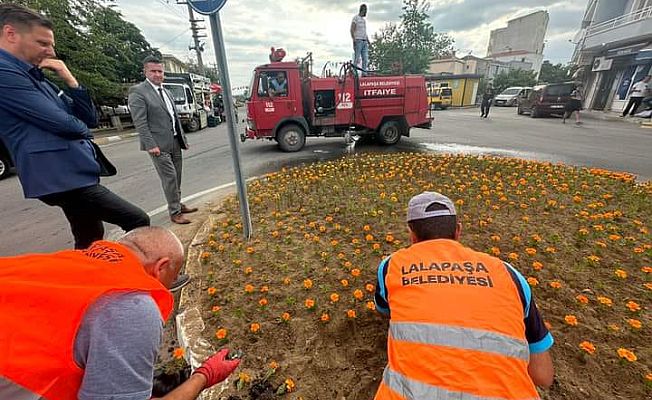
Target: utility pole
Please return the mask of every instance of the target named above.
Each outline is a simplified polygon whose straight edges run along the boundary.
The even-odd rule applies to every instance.
[[[177,4],[186,4],[187,6],[194,45],[193,46],[189,46],[189,50],[195,50],[196,54],[199,71],[200,75],[204,75],[205,72],[203,63],[202,54],[201,54],[204,49],[204,43],[200,43],[200,38],[208,37],[206,35],[199,32],[206,29],[206,28],[197,24],[205,21],[202,19],[195,19],[193,10],[189,3],[181,1],[178,1]]]

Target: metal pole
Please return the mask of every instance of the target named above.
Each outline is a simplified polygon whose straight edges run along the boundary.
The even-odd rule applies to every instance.
[[[244,237],[248,240],[251,236],[252,230],[252,226],[245,182],[242,175],[236,128],[235,114],[234,112],[230,80],[225,52],[225,47],[223,37],[219,12],[210,15],[210,23],[214,47],[223,93],[224,106],[228,116],[228,125],[229,141],[231,146],[236,182],[240,204],[240,208],[243,224]]]
[[[203,28],[198,28],[196,24],[197,20],[194,19],[194,13],[192,8],[190,4],[186,2],[189,16],[189,21],[191,25],[192,35],[194,42],[194,49],[196,53],[197,60],[200,76],[205,74],[202,56],[201,52],[202,52],[200,44],[199,35],[199,29],[205,29]]]

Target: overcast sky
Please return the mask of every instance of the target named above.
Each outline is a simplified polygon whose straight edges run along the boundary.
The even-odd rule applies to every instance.
[[[230,74],[233,87],[248,85],[253,67],[268,62],[269,46],[282,47],[288,52],[287,60],[303,56],[311,50],[315,60],[315,72],[318,76],[325,61],[344,61],[353,57],[349,29],[351,21],[362,1],[342,0],[228,0],[220,14],[223,27]],[[506,26],[509,19],[542,9],[548,10],[550,17],[546,38],[544,58],[556,63],[568,63],[574,47],[570,42],[578,29],[588,0],[431,0],[431,21],[437,32],[446,32],[452,36],[459,55],[471,54],[485,57],[490,30]],[[125,18],[139,27],[149,42],[164,53],[171,53],[184,61],[195,54],[187,49],[192,43],[186,5],[176,5],[176,0],[118,0],[117,4]],[[369,0],[368,5],[367,30],[370,37],[388,22],[397,22],[401,13],[402,0]],[[203,56],[205,65],[215,63],[208,19],[204,18],[208,36]]]

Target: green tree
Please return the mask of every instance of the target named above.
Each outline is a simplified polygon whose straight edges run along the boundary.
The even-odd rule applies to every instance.
[[[514,86],[532,86],[536,84],[536,75],[534,71],[519,69],[513,69],[508,72],[502,72],[495,76],[492,83],[494,89],[496,93],[500,93],[506,88]]]
[[[370,60],[371,68],[383,73],[425,73],[433,59],[452,52],[453,39],[446,34],[436,32],[429,19],[430,0],[403,0],[402,13],[399,24],[389,23],[377,33],[373,35],[370,51]]]
[[[539,76],[538,83],[551,83],[562,82],[570,80],[577,69],[577,67],[569,64],[567,65],[563,65],[560,63],[556,64],[552,64],[549,60],[545,60],[542,64]]]

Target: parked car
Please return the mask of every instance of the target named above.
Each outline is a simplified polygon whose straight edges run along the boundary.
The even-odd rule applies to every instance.
[[[518,101],[518,97],[523,94],[526,89],[533,89],[529,87],[509,87],[501,92],[501,93],[494,98],[494,105],[497,106],[510,106],[508,107],[516,106]]]
[[[557,83],[534,86],[531,90],[525,90],[523,94],[518,97],[518,104],[517,113],[520,115],[524,113],[529,113],[532,118],[547,116],[553,114],[560,114],[564,112],[564,107],[576,85],[572,82],[567,82],[563,83]]]
[[[10,173],[12,168],[14,168],[13,160],[12,159],[7,148],[0,139],[0,180],[6,178]]]

